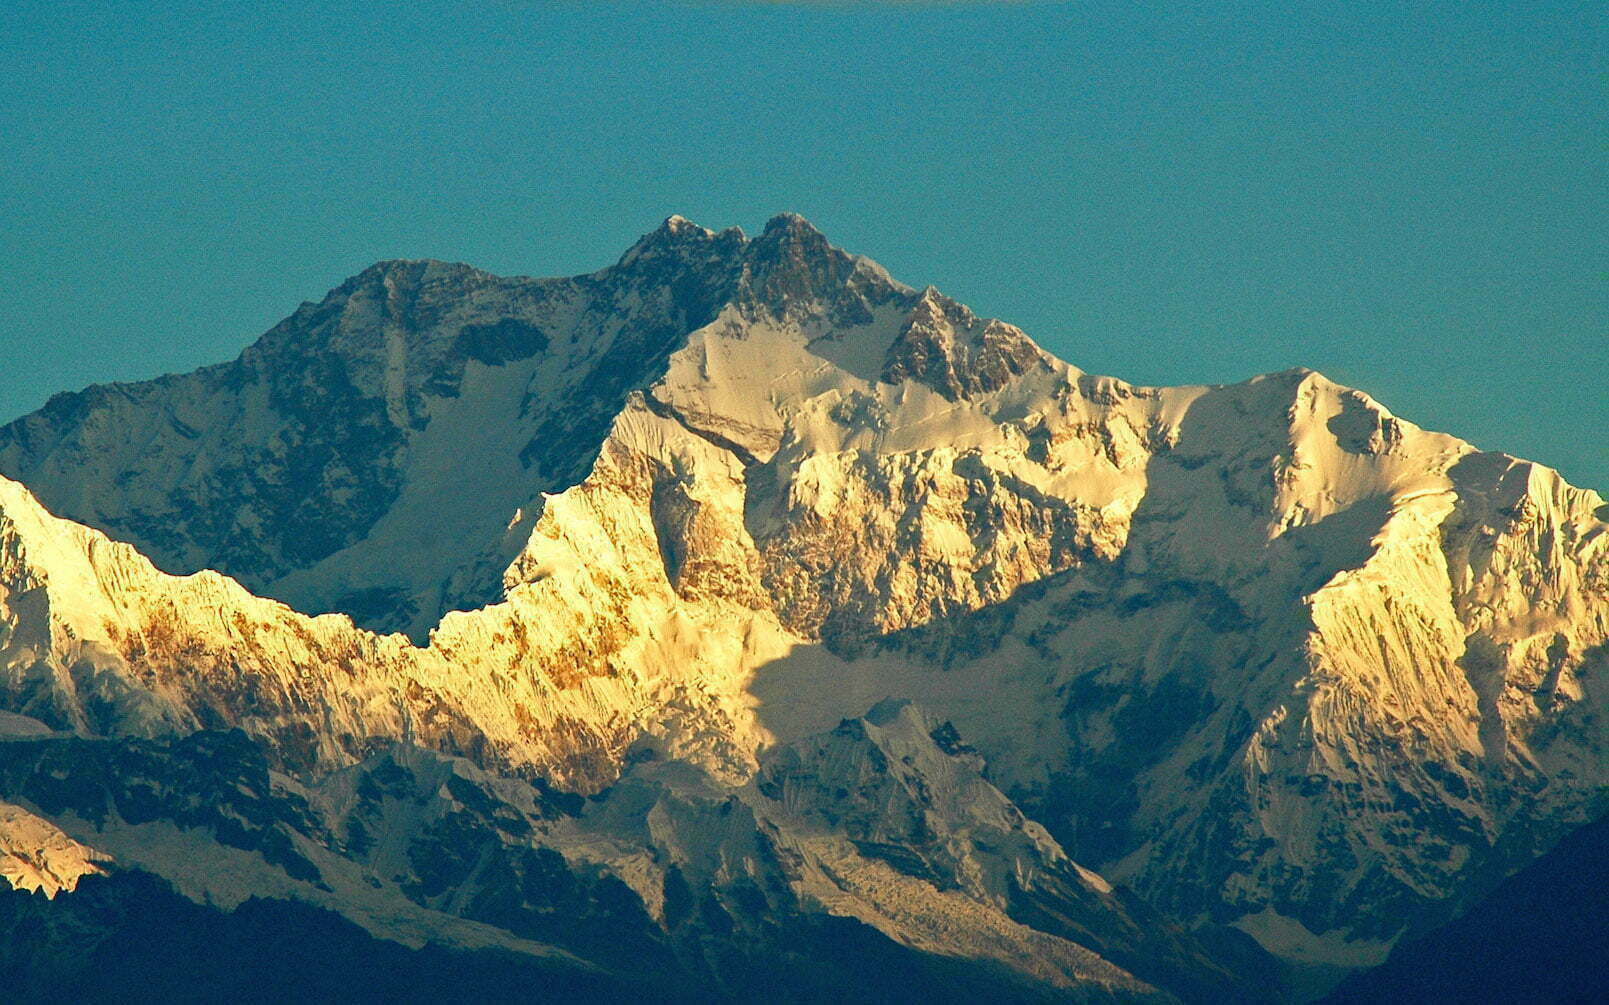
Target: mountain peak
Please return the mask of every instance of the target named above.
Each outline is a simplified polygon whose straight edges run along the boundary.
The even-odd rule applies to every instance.
[[[910,292],[892,281],[884,270],[831,244],[822,232],[797,213],[783,213],[770,218],[760,236],[749,242],[746,258],[748,273],[744,281],[749,298],[768,309],[786,314],[812,303],[826,307],[834,320],[847,325],[868,322],[873,307]]]
[[[640,261],[683,255],[692,249],[707,247],[716,240],[718,234],[677,214],[671,214],[657,228],[644,235],[619,258],[618,266],[627,266]]]
[[[848,257],[830,244],[824,234],[801,215],[794,213],[783,213],[774,216],[768,221],[760,236],[753,242],[756,253],[763,258],[782,258],[825,257],[834,252],[841,256]]]
[[[947,297],[930,285],[920,293],[912,310],[888,354],[883,379],[893,382],[909,379],[923,383],[952,400],[998,390],[1016,376],[1050,366],[1052,360],[1019,329],[998,320],[978,318],[968,307]]]
[[[798,237],[813,236],[822,237],[821,232],[802,215],[794,212],[783,212],[775,215],[768,220],[762,235],[783,234]]]
[[[1193,1001],[1250,997],[1199,986],[1170,926],[1226,921],[1308,971],[1376,963],[1400,934],[1446,919],[1609,794],[1603,659],[1609,648],[1609,534],[1603,500],[1533,466],[1397,421],[1365,396],[1298,369],[1227,387],[1141,388],[1072,371],[1017,330],[834,247],[801,216],[780,214],[754,239],[669,217],[616,267],[568,279],[503,278],[428,259],[383,261],[278,326],[232,364],[68,397],[1,429],[0,494],[0,707],[39,724],[0,722],[0,809],[0,880],[91,858],[19,815],[6,865],[7,803],[116,858],[182,880],[209,874],[242,895],[304,888],[359,921],[416,910],[508,934],[550,933],[589,953],[630,931],[702,968],[710,932],[803,934],[801,966],[843,942],[799,913],[816,904],[963,960],[990,951],[1039,969],[1064,934],[1089,942],[1078,974],[1106,958]],[[223,831],[193,808],[223,797],[239,844],[194,864]],[[758,942],[739,959],[763,966],[786,955]],[[1234,951],[1260,987],[1274,968]],[[1109,871],[1120,892],[1073,862]]]

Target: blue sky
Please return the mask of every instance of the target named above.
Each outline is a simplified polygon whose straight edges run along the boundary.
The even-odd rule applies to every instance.
[[[1411,420],[1559,467],[1576,482],[1609,491],[1609,32],[1601,4],[677,3],[279,3],[264,5],[9,2],[0,12],[0,419],[37,407],[53,391],[226,360],[278,319],[378,258],[437,256],[507,273],[570,274],[601,267],[672,211],[713,227],[757,227],[783,209],[805,213],[837,243],[1022,327],[1077,366],[1145,383],[1224,382],[1301,364],[1365,389]]]

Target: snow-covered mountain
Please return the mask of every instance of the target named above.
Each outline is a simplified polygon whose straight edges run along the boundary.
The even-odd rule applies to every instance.
[[[220,904],[212,874],[250,877],[236,893],[315,902],[391,939],[474,924],[606,967],[609,947],[533,907],[563,886],[602,933],[631,930],[658,946],[664,965],[733,991],[746,967],[794,966],[801,981],[852,920],[856,953],[887,944],[1029,993],[1210,998],[1268,981],[1269,953],[1315,977],[1379,962],[1401,937],[1430,928],[1607,808],[1609,507],[1548,469],[1423,430],[1309,370],[1220,387],[1144,388],[1086,374],[932,289],[912,290],[789,215],[753,238],[672,218],[605,271],[567,280],[502,279],[442,262],[382,263],[298,311],[233,362],[185,376],[64,395],[0,433],[0,701],[48,735],[6,737],[10,749],[66,749],[89,785],[112,784],[90,750],[171,751],[236,728],[263,763],[263,803],[296,817],[284,837],[322,880],[223,839],[234,826],[164,806],[142,821],[51,807],[14,771],[0,794],[85,845]],[[471,803],[484,837],[429,841]],[[231,864],[186,850],[214,841]]]

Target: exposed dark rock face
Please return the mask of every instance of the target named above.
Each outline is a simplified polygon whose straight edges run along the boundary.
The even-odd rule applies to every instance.
[[[928,288],[918,302],[908,322],[889,351],[883,372],[883,380],[895,383],[909,379],[925,384],[952,400],[998,390],[1013,378],[1048,365],[1048,357],[1020,330],[1003,322],[977,318],[968,308]]]

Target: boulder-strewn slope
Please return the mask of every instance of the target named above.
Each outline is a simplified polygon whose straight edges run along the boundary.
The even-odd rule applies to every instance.
[[[658,800],[760,799],[780,758],[889,697],[913,699],[971,743],[988,764],[987,785],[942,814],[948,821],[1000,800],[1044,824],[1043,841],[1133,888],[1183,927],[1235,924],[1288,961],[1345,968],[1377,962],[1403,932],[1432,924],[1605,808],[1609,510],[1547,469],[1416,428],[1361,393],[1298,370],[1226,387],[1142,388],[1084,374],[1044,353],[1022,333],[835,249],[798,217],[778,217],[754,240],[672,219],[608,270],[572,280],[504,280],[439,262],[379,265],[286,321],[234,363],[193,375],[69,395],[0,431],[0,472],[30,486],[0,480],[0,683],[6,707],[65,731],[173,742],[200,729],[242,728],[277,770],[312,786],[405,744],[471,760],[482,771],[599,797],[653,821]],[[1016,928],[989,928],[1000,960],[1068,931],[984,884],[966,857],[906,835],[898,853],[925,889],[1004,912]],[[881,839],[842,784],[790,827],[818,826],[862,862]],[[897,918],[896,942],[923,949],[922,900],[869,880],[852,893],[862,922]],[[1107,954],[1086,934],[1070,943],[1155,982],[1134,959],[1190,958],[1196,949]]]

